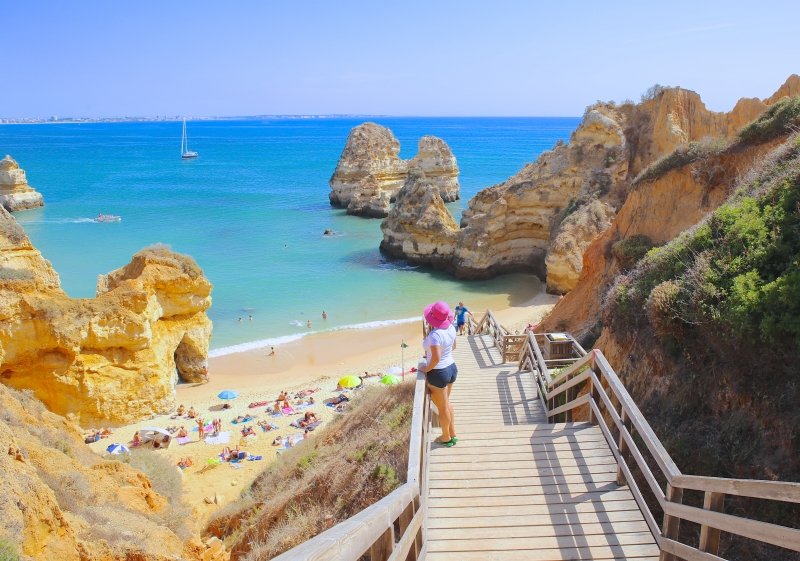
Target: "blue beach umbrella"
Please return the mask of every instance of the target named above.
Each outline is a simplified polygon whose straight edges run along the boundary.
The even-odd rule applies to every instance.
[[[239,393],[233,390],[224,390],[218,394],[218,398],[223,399],[233,399],[237,397],[238,397]]]
[[[129,453],[130,451],[127,447],[121,444],[115,443],[110,445],[106,449],[108,453],[113,454],[120,454]]]

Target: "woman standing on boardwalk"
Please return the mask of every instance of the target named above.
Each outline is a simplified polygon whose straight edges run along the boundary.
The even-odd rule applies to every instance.
[[[433,328],[423,342],[426,355],[426,363],[419,368],[426,373],[428,386],[431,392],[431,397],[439,412],[442,431],[441,441],[444,446],[451,447],[455,445],[458,440],[455,429],[454,420],[454,411],[449,399],[452,386],[457,376],[457,368],[451,353],[456,343],[456,331],[453,325],[453,316],[447,304],[441,300],[426,307],[423,314],[426,322]]]

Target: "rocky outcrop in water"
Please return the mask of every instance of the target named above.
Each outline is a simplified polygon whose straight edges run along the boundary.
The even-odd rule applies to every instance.
[[[567,292],[575,286],[585,264],[583,253],[595,237],[613,222],[615,214],[626,201],[634,180],[646,168],[689,143],[717,138],[723,144],[762,112],[772,100],[742,99],[730,113],[716,113],[708,110],[695,92],[678,88],[655,89],[641,104],[599,103],[588,108],[582,121],[567,144],[559,144],[505,182],[480,191],[470,202],[463,215],[451,259],[440,257],[433,265],[462,278],[487,278],[505,272],[530,271],[547,278],[548,290],[555,292]],[[405,240],[403,247],[414,248],[414,240],[424,243],[433,236],[419,228]],[[779,91],[784,98],[800,87],[800,80],[793,75]],[[400,258],[416,258],[415,254],[389,253]],[[384,228],[384,240],[393,235]],[[392,212],[405,213],[396,205]]]
[[[388,215],[390,205],[405,182],[410,170],[417,170],[425,173],[439,190],[442,197],[447,203],[459,199],[458,167],[454,156],[445,142],[437,137],[425,136],[420,139],[416,156],[409,161],[399,158],[400,144],[388,128],[372,123],[365,123],[352,129],[330,182],[331,191],[329,197],[331,205],[346,208],[348,214],[369,217],[384,217]]]
[[[158,247],[142,250],[124,267],[99,278],[96,299],[72,299],[62,291],[57,274],[31,243],[20,226],[4,209],[0,209],[0,382],[19,389],[29,389],[54,412],[64,415],[70,414],[81,423],[121,423],[168,411],[173,405],[177,379],[195,382],[206,380],[206,361],[212,324],[205,313],[210,305],[211,285],[192,258]]]
[[[0,205],[10,212],[35,208],[44,206],[43,196],[27,183],[25,171],[19,167],[18,163],[7,154],[0,162]]]
[[[398,194],[395,206],[386,219],[382,222],[381,227],[384,236],[379,249],[385,254],[394,257],[401,257],[412,263],[443,267],[450,262],[457,240],[458,227],[446,207],[439,188],[434,181],[418,171],[411,172],[403,187]]]

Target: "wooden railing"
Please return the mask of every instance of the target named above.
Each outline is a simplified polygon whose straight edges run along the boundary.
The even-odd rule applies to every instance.
[[[723,512],[727,495],[770,501],[800,503],[800,484],[787,482],[732,479],[685,475],[681,473],[602,353],[595,349],[566,368],[547,384],[546,400],[549,420],[587,420],[599,426],[616,459],[618,484],[627,484],[660,548],[662,560],[683,559],[690,561],[718,561],[721,532],[800,552],[800,529],[760,521]],[[682,521],[700,525],[699,540],[695,546],[680,541],[679,531]],[[547,379],[548,366],[532,344],[523,361]],[[684,491],[703,492],[703,508],[684,504]],[[656,512],[651,509],[645,494],[659,506]],[[528,356],[535,356],[539,364],[533,365]],[[656,516],[661,516],[661,525],[657,521]],[[634,466],[640,478],[635,477]]]
[[[548,419],[570,421],[585,420],[598,425],[616,459],[618,483],[628,485],[661,551],[661,560],[724,561],[718,554],[722,532],[800,552],[800,529],[724,513],[726,496],[733,496],[788,503],[800,503],[800,483],[719,478],[682,474],[668,454],[612,368],[598,349],[587,353],[574,339],[560,340],[557,349],[545,334],[510,335],[489,310],[480,321],[469,320],[469,332],[489,335],[505,357],[513,356],[519,369],[532,372],[547,410]],[[423,374],[417,373],[410,443],[409,463],[406,483],[386,497],[352,517],[276,558],[280,561],[356,561],[366,557],[372,561],[398,561],[424,559],[426,551],[427,479],[432,412]],[[700,525],[698,544],[694,545],[680,541],[679,532],[681,521]],[[684,492],[703,493],[703,508],[684,503]],[[658,507],[655,513],[645,498],[646,493]],[[429,330],[423,321],[423,333]]]
[[[273,559],[277,561],[356,561],[365,557],[372,561],[400,561],[424,559],[426,547],[426,527],[424,523],[427,509],[429,432],[431,424],[430,396],[427,391],[424,373],[417,373],[409,448],[408,468],[406,482],[387,496],[357,514]]]

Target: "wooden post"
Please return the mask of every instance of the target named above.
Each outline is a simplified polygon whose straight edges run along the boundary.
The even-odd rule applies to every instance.
[[[386,561],[392,553],[395,544],[394,535],[394,527],[392,524],[370,548],[370,561]]]
[[[623,459],[627,459],[627,454],[629,450],[627,443],[623,437],[622,430],[619,434],[617,443],[620,455]],[[632,424],[627,413],[623,408],[621,415],[621,419],[623,424],[630,434],[632,429]],[[619,486],[625,484],[625,478],[620,466],[617,470],[616,482]]]
[[[702,551],[717,555],[719,549],[720,539],[720,530],[706,525],[701,525],[699,548]],[[720,493],[705,491],[703,509],[719,512],[723,511],[724,505],[725,493]]]
[[[677,541],[679,533],[680,519],[669,515],[665,514],[663,520],[663,529],[662,533],[664,537]],[[683,488],[675,488],[668,484],[666,490],[666,494],[665,499],[671,502],[682,503]],[[662,550],[660,556],[660,561],[679,561],[674,555],[667,553]]]
[[[423,523],[420,527],[415,536],[414,545],[411,550],[413,553],[413,559],[418,559],[420,555],[422,548],[424,535],[423,534],[425,526],[425,522],[423,519]],[[413,512],[415,513],[419,511],[422,506],[421,501],[419,497],[415,497],[413,503]]]

